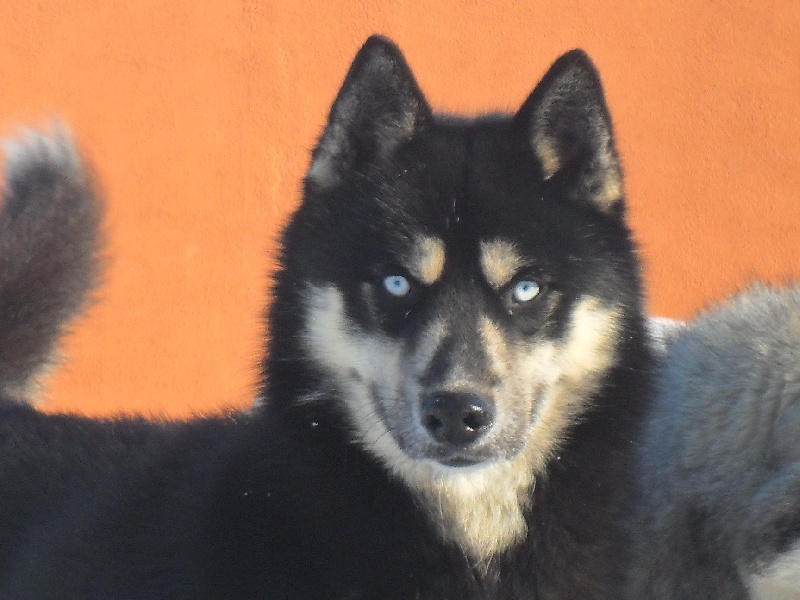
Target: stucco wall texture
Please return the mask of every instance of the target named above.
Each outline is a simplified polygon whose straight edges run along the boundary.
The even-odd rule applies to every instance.
[[[109,265],[97,302],[64,344],[65,361],[49,380],[43,406],[105,415],[121,411],[176,416],[250,403],[260,349],[261,320],[276,232],[299,199],[299,183],[330,104],[357,48],[373,32],[385,33],[400,44],[434,108],[471,113],[517,108],[557,55],[576,46],[588,50],[602,73],[626,171],[630,217],[645,261],[651,313],[683,318],[757,277],[778,283],[800,273],[800,3],[794,1],[656,2],[474,0],[380,2],[276,0],[115,0],[6,0],[0,27],[0,134],[12,134],[19,124],[42,124],[54,116],[67,120],[94,165],[108,198],[107,228]]]

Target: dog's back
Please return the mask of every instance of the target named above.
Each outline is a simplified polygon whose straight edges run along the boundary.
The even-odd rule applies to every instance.
[[[30,402],[35,399],[37,379],[52,361],[57,343],[70,319],[84,307],[88,294],[98,279],[99,225],[101,210],[92,182],[67,132],[59,131],[50,136],[30,132],[15,140],[6,142],[5,185],[0,213],[0,395],[3,401]]]

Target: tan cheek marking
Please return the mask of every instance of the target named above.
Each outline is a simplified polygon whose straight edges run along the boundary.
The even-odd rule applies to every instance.
[[[420,281],[428,285],[432,284],[439,279],[443,271],[445,263],[445,250],[444,243],[440,239],[428,236],[419,236],[415,242],[414,248],[410,258],[408,267],[410,272]]]
[[[530,437],[530,444],[545,456],[552,454],[561,443],[566,432],[578,416],[588,407],[589,397],[596,390],[604,375],[615,363],[620,324],[620,312],[618,308],[604,306],[595,298],[588,297],[582,300],[574,312],[567,339],[553,347],[548,367],[552,371],[545,376],[548,388],[536,416],[536,422]]]
[[[480,241],[480,257],[482,270],[487,281],[493,288],[498,289],[510,281],[514,276],[525,264],[516,247],[513,243],[503,240]]]

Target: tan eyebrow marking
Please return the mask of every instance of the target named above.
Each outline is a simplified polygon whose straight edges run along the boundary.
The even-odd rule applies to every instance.
[[[439,238],[428,236],[418,236],[415,241],[414,247],[409,258],[409,263],[407,267],[410,273],[420,281],[428,285],[432,284],[439,279],[443,272],[445,263],[445,249],[444,242]]]
[[[498,289],[509,282],[526,263],[521,256],[515,244],[505,240],[498,239],[489,241],[480,241],[480,260],[483,273],[486,280],[493,288]]]

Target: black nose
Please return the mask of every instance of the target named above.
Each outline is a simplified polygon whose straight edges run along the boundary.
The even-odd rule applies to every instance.
[[[482,395],[477,393],[458,391],[439,391],[428,394],[423,400],[421,417],[423,425],[437,442],[460,447],[465,447],[475,442],[490,430],[494,417],[494,405],[489,399]]]

